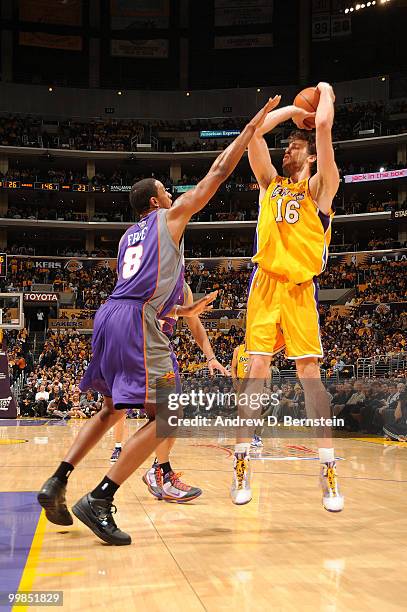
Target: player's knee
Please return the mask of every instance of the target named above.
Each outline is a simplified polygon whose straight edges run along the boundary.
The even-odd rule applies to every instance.
[[[250,355],[249,368],[249,374],[250,378],[266,378],[268,375],[271,361],[271,357],[267,355]]]
[[[110,417],[110,416],[116,412],[114,406],[113,401],[111,397],[104,396],[104,399],[102,407],[99,413],[98,413],[101,419],[103,420]]]
[[[320,369],[317,358],[303,358],[305,359],[300,359],[296,361],[296,367],[298,375],[300,379],[313,379],[320,378]]]

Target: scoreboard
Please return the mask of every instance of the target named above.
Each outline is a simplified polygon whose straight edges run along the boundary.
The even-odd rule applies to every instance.
[[[97,186],[89,184],[83,184],[79,183],[71,184],[67,184],[51,182],[35,182],[14,180],[10,180],[0,180],[0,189],[6,189],[13,190],[22,189],[40,191],[44,191],[81,192],[86,193],[93,192],[107,192],[130,191],[131,187],[126,185]]]

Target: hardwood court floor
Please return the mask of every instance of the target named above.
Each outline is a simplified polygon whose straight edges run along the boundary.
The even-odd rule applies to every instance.
[[[250,504],[236,508],[229,499],[232,461],[226,445],[233,441],[180,439],[174,447],[172,465],[184,472],[184,481],[203,487],[204,494],[189,505],[170,504],[151,497],[141,479],[144,469],[140,468],[117,494],[117,523],[133,537],[133,545],[124,547],[111,547],[104,544],[76,520],[71,528],[60,528],[40,518],[35,503],[31,510],[36,529],[20,585],[21,590],[64,590],[64,610],[101,610],[193,611],[254,610],[330,612],[377,610],[404,610],[407,597],[407,582],[404,577],[407,560],[407,443],[385,444],[381,441],[337,440],[336,454],[346,459],[338,462],[342,488],[346,496],[345,512],[335,515],[322,510],[317,478],[319,462],[313,460],[314,441],[265,441],[264,458],[252,461],[254,498]],[[36,492],[55,467],[83,423],[71,421],[66,427],[44,426],[2,427],[0,422],[1,492]],[[97,484],[109,467],[113,436],[109,434],[71,475],[67,502],[72,503]],[[4,510],[4,493],[0,493],[0,515],[4,522],[0,549],[8,558],[8,569],[13,563],[26,502],[13,513],[13,503]],[[19,438],[29,442],[11,445],[5,441]]]

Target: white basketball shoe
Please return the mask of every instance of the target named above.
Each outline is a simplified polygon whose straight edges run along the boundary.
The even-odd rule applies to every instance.
[[[344,506],[344,498],[340,493],[338,480],[336,472],[336,466],[335,462],[328,462],[321,465],[321,470],[320,479],[323,496],[323,507],[330,512],[339,512],[343,510]]]
[[[142,480],[147,486],[151,494],[158,499],[162,499],[163,495],[163,476],[161,468],[157,462],[155,461],[151,468],[143,475]]]
[[[239,505],[243,505],[249,503],[252,498],[252,492],[250,486],[250,460],[249,453],[245,451],[246,452],[235,452],[234,457],[234,472],[231,490],[231,497],[234,504]]]
[[[191,486],[186,484],[180,480],[182,473],[175,473],[172,471],[164,475],[162,491],[162,499],[169,502],[175,502],[180,503],[192,501],[201,495],[202,491],[200,488]]]

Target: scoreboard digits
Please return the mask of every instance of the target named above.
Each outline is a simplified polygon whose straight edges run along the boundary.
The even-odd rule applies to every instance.
[[[39,182],[35,182],[33,186],[34,190],[55,191],[59,191],[59,183]]]
[[[20,188],[21,184],[20,181],[9,180],[5,179],[0,181],[0,188],[7,189],[16,189]]]
[[[64,191],[84,193],[95,192],[105,193],[108,192],[130,192],[131,185],[96,185],[76,183],[74,184],[63,184],[51,182],[23,182],[16,180],[0,180],[0,189],[8,189],[12,190],[17,189],[23,189],[41,191]]]
[[[50,191],[60,191],[87,192],[91,192],[100,191],[104,192],[108,190],[108,187],[104,186],[99,186],[97,187],[93,185],[83,184],[69,184],[69,185],[50,182],[22,182],[15,180],[0,180],[0,189],[21,189],[21,188],[33,190]]]

